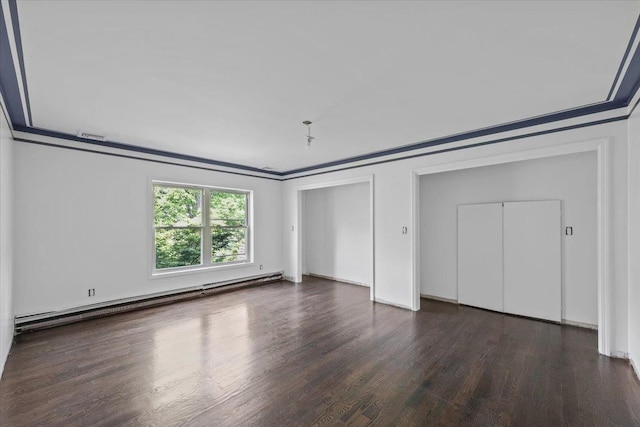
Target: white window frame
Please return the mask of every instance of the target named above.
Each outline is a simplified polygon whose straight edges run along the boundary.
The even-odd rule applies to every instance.
[[[151,180],[150,189],[151,259],[151,277],[160,277],[168,275],[183,274],[214,270],[249,266],[253,264],[253,191],[249,190],[239,189],[161,180]],[[201,259],[201,263],[196,265],[157,269],[156,264],[155,190],[157,186],[198,190],[202,192]],[[242,260],[223,262],[212,262],[211,244],[212,228],[210,218],[210,200],[212,192],[238,193],[246,195],[247,199],[246,210],[246,240],[245,247],[246,259]]]

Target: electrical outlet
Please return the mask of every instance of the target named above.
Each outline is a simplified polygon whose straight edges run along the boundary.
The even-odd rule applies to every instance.
[[[260,271],[261,270],[263,270],[263,266],[261,263],[259,266]]]
[[[402,228],[402,234],[407,234],[408,232],[408,227],[404,226]]]
[[[92,297],[95,296],[95,288],[92,288],[88,289],[88,297]]]

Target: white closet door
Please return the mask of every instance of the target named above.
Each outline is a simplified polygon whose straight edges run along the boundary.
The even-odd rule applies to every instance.
[[[499,311],[503,311],[503,274],[502,235],[503,231],[502,206],[501,202],[492,204],[470,205],[458,205],[458,303]]]
[[[516,202],[504,204],[504,312],[556,321],[561,321],[561,208],[560,201],[537,201],[535,202]]]

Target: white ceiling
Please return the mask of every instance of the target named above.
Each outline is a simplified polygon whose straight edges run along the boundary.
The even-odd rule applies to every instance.
[[[74,134],[79,130],[106,135],[110,140],[253,166],[290,170],[606,100],[640,10],[640,1],[500,2],[313,2],[64,1],[22,2],[18,4],[23,50],[34,126]],[[314,146],[307,152],[303,120],[313,120]]]

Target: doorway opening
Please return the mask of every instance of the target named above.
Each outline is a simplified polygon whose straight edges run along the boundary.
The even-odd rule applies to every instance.
[[[593,282],[593,292],[585,298],[592,300],[579,300],[586,295],[580,296],[578,290],[565,288],[568,273],[579,276],[580,271],[567,271],[566,258],[563,262],[562,278],[563,282],[563,318],[570,321],[564,322],[585,326],[598,327],[598,349],[601,354],[609,355],[610,302],[607,298],[610,280],[608,271],[609,255],[607,250],[609,238],[607,231],[608,213],[606,206],[608,198],[609,167],[607,162],[608,152],[608,141],[603,139],[486,157],[436,165],[414,170],[413,190],[413,227],[414,231],[413,272],[413,309],[418,310],[420,306],[420,294],[439,297],[442,292],[443,299],[458,301],[457,270],[453,270],[453,277],[448,277],[449,285],[441,281],[425,283],[426,278],[432,279],[438,275],[444,278],[443,272],[434,271],[423,259],[434,249],[425,243],[424,212],[434,207],[425,208],[426,200],[420,198],[427,191],[426,187],[432,177],[434,182],[440,178],[436,175],[443,172],[460,171],[462,175],[473,175],[476,168],[498,165],[517,168],[523,161],[549,158],[549,165],[560,160],[559,156],[572,155],[582,153],[591,158],[591,181],[595,181],[595,200],[590,200],[592,218],[580,227],[590,240],[590,253],[582,256],[592,259],[593,267],[590,276]],[[486,194],[486,200],[472,199],[479,195],[473,192],[465,203],[483,203],[513,201],[520,195]],[[567,255],[567,246],[572,245],[581,237],[576,234],[578,228],[574,227],[571,241],[563,229],[563,253]],[[520,197],[524,199],[561,198],[552,194],[540,195],[527,194]],[[455,211],[453,216],[447,219],[453,222],[451,229],[457,234]],[[496,181],[496,186],[508,189],[514,182],[500,183]],[[571,256],[583,250],[579,245],[574,245]],[[521,183],[520,188],[529,187],[534,188],[536,183]],[[456,247],[455,234],[452,241],[447,243],[452,249]],[[573,220],[585,220],[584,216],[576,215]],[[576,283],[580,282],[579,278],[575,277],[570,280]],[[488,188],[486,192],[491,193],[496,188]],[[563,221],[563,227],[573,225]],[[578,320],[571,322],[573,316]],[[574,202],[581,206],[585,203]],[[457,284],[451,289],[451,283]],[[446,199],[451,194],[445,194]]]
[[[368,287],[370,290],[370,300],[374,297],[374,275],[373,176],[364,177],[298,187],[298,276],[296,282],[302,281],[302,274]]]

